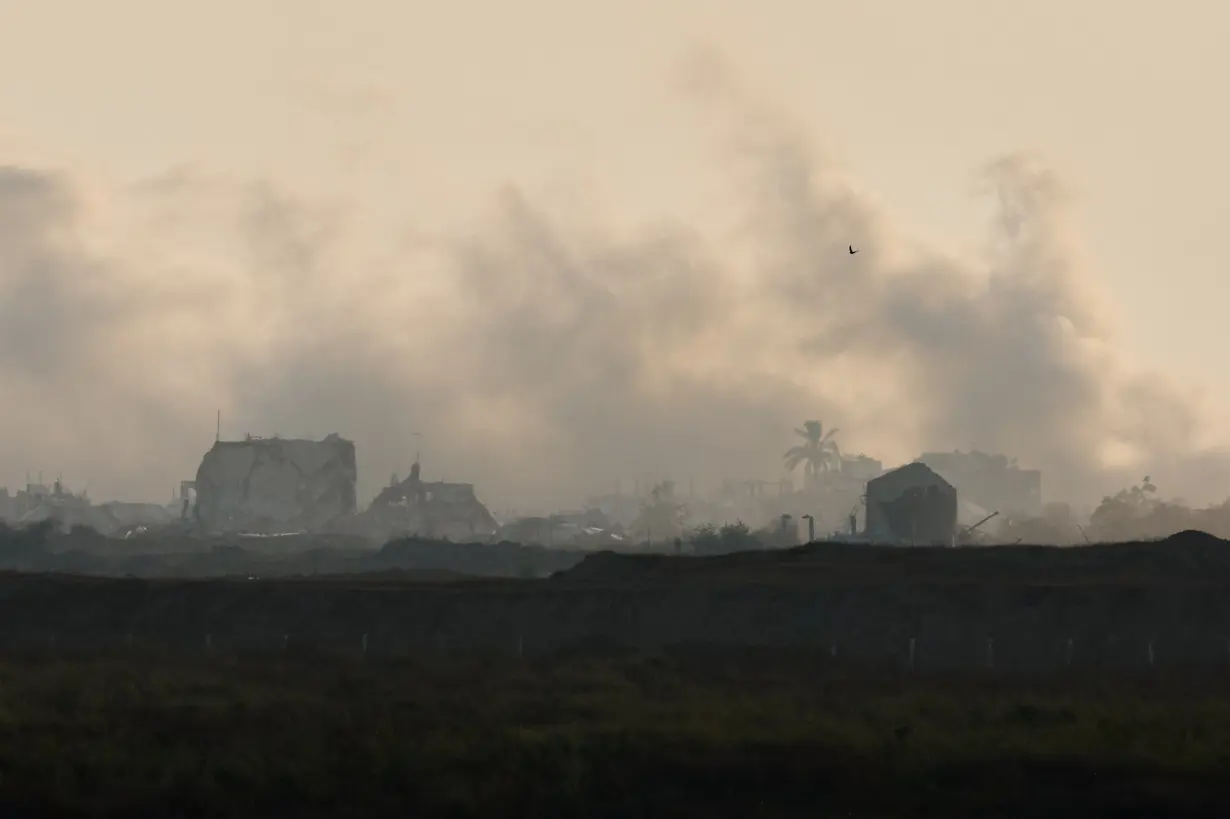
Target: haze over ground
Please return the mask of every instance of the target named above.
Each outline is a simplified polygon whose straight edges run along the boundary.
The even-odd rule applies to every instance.
[[[421,430],[428,476],[473,481],[492,506],[568,504],[623,479],[777,477],[791,429],[809,417],[842,427],[843,447],[899,463],[923,450],[978,446],[1044,469],[1046,495],[1086,499],[1151,474],[1164,493],[1204,502],[1230,495],[1229,437],[1218,416],[1230,397],[1219,355],[1227,250],[1215,222],[1229,174],[1227,116],[1212,102],[1216,79],[1230,72],[1218,39],[1228,12],[1208,2],[1151,14],[1103,2],[1030,4],[753,2],[452,4],[220,2],[192,11],[132,0],[102,6],[48,0],[5,11],[0,41],[0,355],[7,417],[0,484],[18,485],[25,470],[58,472],[96,497],[160,498],[195,470],[221,407],[225,435],[344,433],[359,445],[362,496],[409,463]]]

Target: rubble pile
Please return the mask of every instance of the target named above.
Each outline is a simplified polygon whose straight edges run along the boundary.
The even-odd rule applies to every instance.
[[[364,512],[356,516],[351,525],[353,530],[379,542],[384,542],[401,537],[415,537],[467,541],[488,540],[498,532],[499,524],[489,510],[478,499],[472,483],[426,482],[421,479],[421,466],[416,459],[408,478],[402,481],[395,481],[383,489]]]

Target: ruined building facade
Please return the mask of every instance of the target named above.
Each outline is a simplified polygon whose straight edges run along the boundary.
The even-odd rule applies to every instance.
[[[931,452],[922,454],[918,460],[928,466],[956,488],[961,494],[963,500],[977,505],[988,513],[997,511],[1006,516],[1035,517],[1042,513],[1041,472],[1037,470],[1019,469],[1014,460],[1002,455],[993,455],[976,451],[968,452]]]
[[[23,525],[49,520],[54,521],[58,527],[65,530],[78,525],[99,527],[97,508],[93,507],[86,493],[73,493],[66,488],[61,480],[57,478],[50,487],[41,483],[27,482],[24,490],[19,490],[11,497],[6,487],[0,490],[0,518],[13,525]]]
[[[412,466],[409,477],[402,481],[392,480],[355,521],[358,530],[366,536],[379,540],[411,536],[430,538],[445,538],[457,541],[478,541],[488,539],[495,535],[499,527],[498,522],[476,495],[473,484],[422,480],[420,463],[416,461]]]
[[[906,545],[954,545],[957,531],[957,489],[924,463],[914,462],[890,471],[869,481],[866,486],[866,537],[871,541]]]
[[[320,530],[355,514],[357,469],[354,443],[334,433],[321,440],[246,437],[243,441],[217,441],[202,460],[194,482],[196,500],[192,517],[202,531],[214,533],[256,532],[271,533]]]

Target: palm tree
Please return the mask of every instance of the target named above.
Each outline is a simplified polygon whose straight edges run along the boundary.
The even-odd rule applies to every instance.
[[[804,465],[805,481],[810,485],[818,473],[840,469],[841,459],[839,448],[833,438],[840,429],[834,428],[825,433],[821,421],[809,420],[804,422],[802,429],[796,429],[795,433],[806,441],[791,448],[783,455],[787,472],[793,472],[800,464]]]

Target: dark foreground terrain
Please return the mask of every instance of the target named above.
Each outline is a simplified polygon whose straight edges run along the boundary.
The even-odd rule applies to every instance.
[[[394,540],[378,548],[361,537],[332,534],[310,534],[262,538],[241,536],[195,536],[169,526],[128,538],[107,537],[86,528],[59,534],[47,522],[14,529],[0,522],[0,570],[36,573],[49,572],[108,577],[199,578],[238,576],[280,577],[326,574],[354,574],[403,570],[427,570],[475,576],[526,578],[543,577],[575,566],[585,555],[580,552],[511,543],[461,543],[417,538]]]
[[[833,544],[703,558],[596,553],[538,579],[464,577],[438,559],[448,544],[398,546],[394,570],[275,578],[151,579],[0,572],[0,816],[567,816],[1146,817],[1225,816],[1230,785],[1230,542],[1186,531],[1161,542],[1074,548],[901,549]],[[521,552],[468,550],[464,560],[505,568]]]
[[[299,653],[401,660],[432,652],[539,656],[598,641],[654,652],[679,644],[710,644],[732,649],[755,646],[825,651],[840,661],[922,672],[994,670],[1001,674],[1091,670],[1113,673],[1158,669],[1221,670],[1230,662],[1230,543],[1199,533],[1183,533],[1161,542],[1073,548],[993,547],[974,549],[917,549],[831,544],[712,557],[594,554],[546,579],[470,578],[415,562],[392,572],[249,579],[242,577],[189,580],[85,577],[60,574],[0,573],[0,651],[47,649],[80,654],[139,645],[190,657],[210,649],[237,653]]]
[[[84,817],[178,816],[722,817],[726,816],[981,817],[1223,817],[1230,794],[1230,705],[1225,696],[1230,674],[1124,676],[1115,679],[1065,675],[1036,680],[859,674],[832,669],[826,657],[781,651],[677,650],[650,654],[596,652],[529,659],[421,658],[410,664],[214,657],[175,661],[134,650],[90,659],[9,657],[0,663],[0,815]]]

